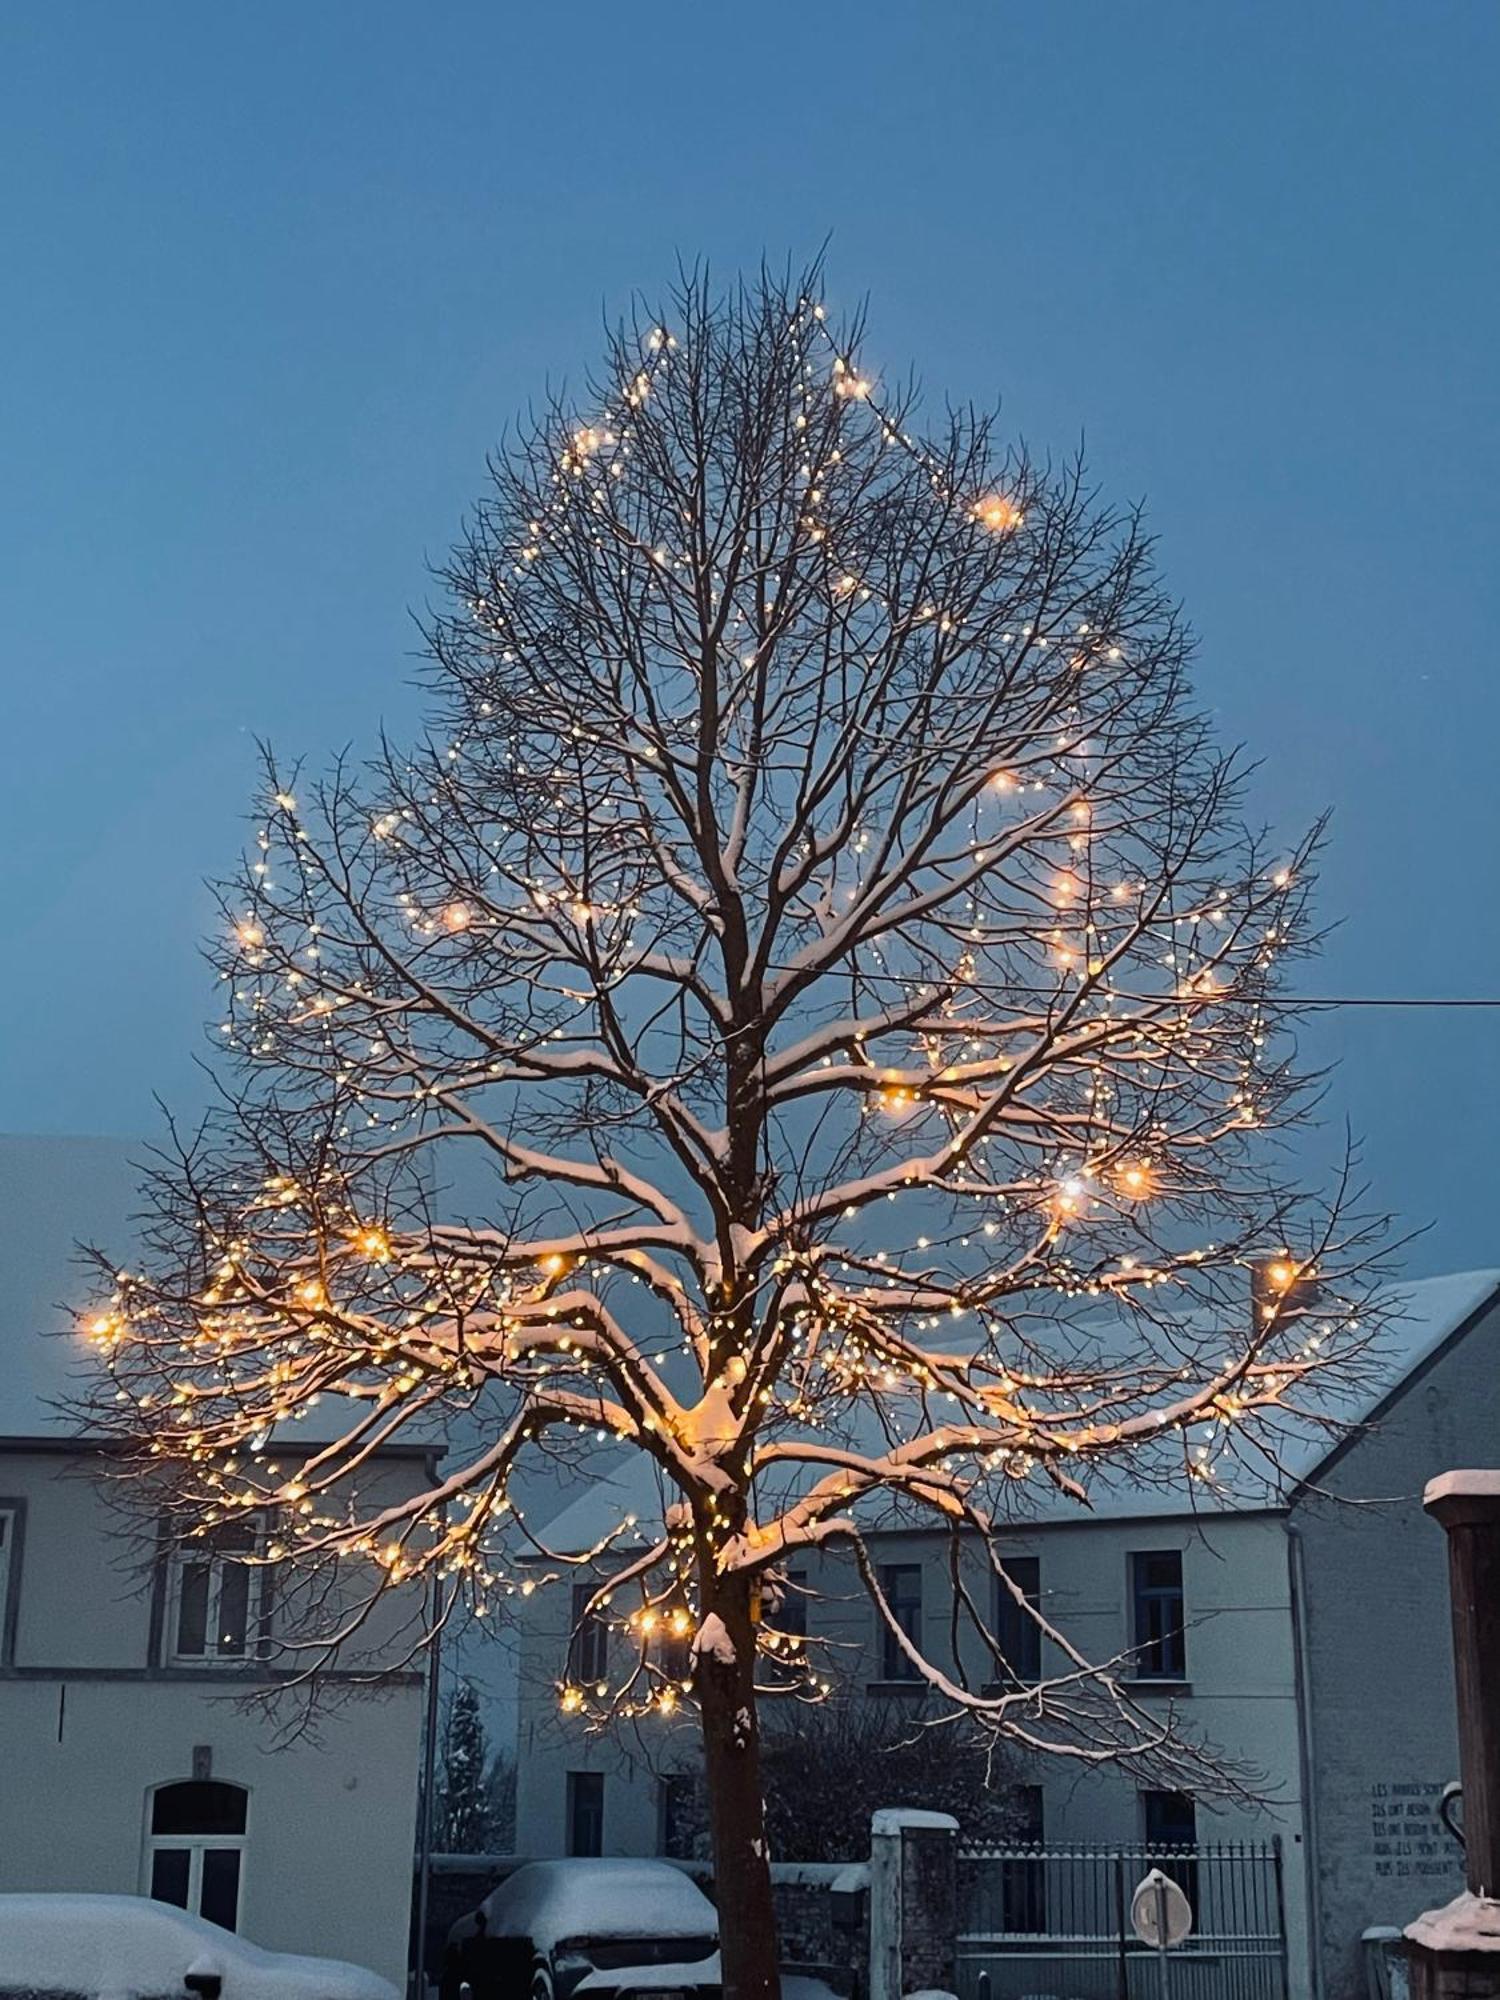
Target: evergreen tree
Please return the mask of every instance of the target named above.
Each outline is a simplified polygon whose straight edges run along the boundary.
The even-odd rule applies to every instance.
[[[490,1754],[478,1693],[472,1681],[462,1678],[450,1694],[444,1725],[441,1769],[438,1775],[434,1844],[436,1851],[451,1853],[481,1853],[491,1851],[496,1825],[495,1799],[491,1783]]]

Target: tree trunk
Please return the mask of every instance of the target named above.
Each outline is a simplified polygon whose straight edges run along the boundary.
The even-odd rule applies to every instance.
[[[724,2000],[780,2000],[776,1927],[761,1794],[758,1722],[754,1689],[755,1643],[748,1578],[707,1574],[701,1577],[702,1614],[718,1614],[735,1652],[732,1662],[702,1653],[697,1666],[697,1692],[700,1705],[722,1959]]]

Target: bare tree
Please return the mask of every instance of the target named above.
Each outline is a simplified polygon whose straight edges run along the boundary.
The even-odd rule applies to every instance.
[[[1030,1829],[1020,1767],[1000,1746],[970,1729],[943,1728],[937,1733],[902,1704],[845,1697],[814,1704],[776,1704],[766,1710],[760,1749],[765,1815],[771,1853],[778,1862],[858,1860],[867,1855],[873,1814],[885,1807],[918,1807],[952,1814],[969,1840],[1027,1839]],[[701,1764],[675,1774],[677,1808],[673,1815],[680,1859],[694,1855],[709,1827]]]
[[[777,1987],[759,1762],[757,1659],[785,1686],[790,1646],[757,1608],[799,1549],[846,1547],[888,1628],[947,1707],[1019,1749],[1215,1782],[1212,1764],[1131,1696],[1118,1662],[1092,1662],[1048,1628],[1059,1671],[1025,1690],[924,1658],[884,1600],[863,1539],[872,1501],[969,1534],[1004,1578],[993,1529],[1040,1487],[1084,1505],[1095,1479],[1153,1480],[1202,1494],[1275,1458],[1278,1435],[1357,1365],[1369,1230],[1347,1207],[1299,1193],[1277,1138],[1308,1102],[1277,1002],[1279,970],[1313,942],[1307,903],[1314,839],[1278,850],[1242,827],[1237,760],[1218,751],[1188,689],[1189,640],[1136,515],[1103,505],[1077,462],[1039,463],[968,411],[920,431],[912,392],[867,375],[860,324],[827,320],[814,276],[717,293],[690,279],[660,318],[622,329],[581,404],[557,403],[492,461],[490,486],[445,574],[452,603],[429,623],[431,735],[314,783],[272,765],[245,873],[223,891],[221,1108],[163,1158],[142,1270],[121,1279],[95,1322],[118,1412],[199,1533],[246,1508],[275,1518],[274,1555],[291,1568],[362,1555],[378,1582],[300,1644],[311,1669],[355,1642],[379,1594],[420,1576],[480,1610],[514,1588],[528,1536],[507,1488],[523,1456],[621,1446],[650,1460],[665,1496],[659,1534],[623,1520],[595,1551],[594,1616],[630,1633],[629,1672],[602,1690],[578,1673],[559,1692],[580,1715],[700,1710],[729,1996],[757,2000]],[[379,1507],[347,1497],[384,1441],[465,1412],[442,1484]],[[339,1441],[291,1460],[277,1428],[322,1397]],[[493,1183],[462,1212],[442,1183],[464,1152],[490,1163]],[[994,1652],[983,1605],[955,1561],[953,1616]],[[1252,1318],[1245,1269],[1270,1253],[1268,1286]]]

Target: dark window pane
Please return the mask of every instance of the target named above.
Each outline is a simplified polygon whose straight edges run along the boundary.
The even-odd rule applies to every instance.
[[[572,1599],[573,1620],[568,1672],[573,1681],[596,1683],[608,1677],[608,1629],[606,1619],[596,1610],[589,1607],[596,1587],[590,1583],[573,1586]]]
[[[808,1574],[806,1570],[796,1569],[787,1572],[771,1624],[778,1630],[793,1637],[805,1638],[807,1631],[807,1594]]]
[[[152,1856],[151,1898],[186,1909],[188,1904],[190,1857],[188,1849],[157,1849]]]
[[[692,1778],[682,1773],[670,1773],[658,1780],[658,1853],[676,1859],[690,1858],[698,1814],[695,1810],[696,1796]]]
[[[206,1649],[210,1570],[207,1564],[194,1562],[183,1565],[180,1575],[180,1588],[175,1652],[180,1656],[195,1657],[203,1655]]]
[[[1133,1552],[1130,1558],[1132,1585],[1132,1641],[1136,1654],[1136,1672],[1143,1677],[1177,1679],[1186,1677],[1184,1596],[1181,1551]]]
[[[239,1657],[245,1655],[248,1629],[248,1614],[252,1571],[242,1563],[227,1563],[222,1565],[215,1649],[221,1657]]]
[[[570,1856],[592,1858],[602,1855],[603,1834],[604,1779],[602,1773],[567,1773],[568,1852]]]
[[[1197,1835],[1195,1802],[1191,1796],[1180,1792],[1147,1790],[1141,1793],[1145,1835],[1148,1847],[1188,1850],[1196,1848]],[[1164,1873],[1177,1882],[1196,1909],[1198,1900],[1197,1860],[1190,1851],[1161,1858],[1160,1864]]]
[[[1036,1857],[1012,1857],[1001,1862],[1002,1924],[1007,1932],[1029,1935],[1043,1934],[1047,1929],[1046,1862],[1040,1855]],[[1041,1845],[1044,1836],[1043,1797],[1041,1786],[1023,1785],[1015,1787],[1012,1796],[1016,1828],[1010,1839],[1016,1845]]]
[[[239,1849],[206,1849],[203,1855],[200,1904],[200,1914],[206,1919],[231,1931],[236,1928],[241,1855]]]
[[[669,1633],[661,1639],[658,1652],[658,1663],[663,1674],[673,1681],[687,1681],[692,1675],[691,1635],[673,1635]]]
[[[998,1678],[1024,1684],[1032,1684],[1041,1678],[1041,1631],[1036,1621],[1016,1599],[1004,1577],[995,1578],[996,1603],[995,1639],[1002,1663]],[[1040,1601],[1040,1560],[1035,1557],[1006,1557],[1002,1564],[1011,1584],[1023,1593],[1027,1605],[1038,1606]]]
[[[222,1523],[212,1529],[204,1539],[217,1552],[240,1553],[254,1550],[258,1536],[258,1524],[253,1518],[244,1516]]]
[[[159,1787],[152,1798],[152,1830],[153,1834],[202,1835],[208,1834],[239,1835],[245,1832],[248,1793],[241,1787],[217,1781],[184,1781]]]
[[[922,1572],[919,1564],[887,1564],[879,1570],[880,1588],[892,1620],[913,1646],[920,1650],[922,1639]],[[892,1681],[915,1681],[921,1678],[920,1668],[902,1647],[896,1634],[883,1619],[881,1678]]]

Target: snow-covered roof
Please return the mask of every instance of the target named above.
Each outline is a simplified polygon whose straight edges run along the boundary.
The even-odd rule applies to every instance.
[[[63,1437],[75,1428],[54,1406],[85,1388],[89,1354],[77,1334],[77,1317],[98,1295],[99,1279],[78,1257],[79,1242],[106,1244],[128,1256],[134,1239],[131,1221],[139,1175],[132,1165],[142,1148],[116,1138],[0,1135],[0,1437]]]
[[[99,1298],[100,1276],[80,1255],[80,1244],[98,1245],[127,1262],[135,1249],[143,1144],[116,1138],[0,1134],[0,1439],[61,1440],[80,1435],[80,1426],[64,1407],[87,1393],[94,1357],[77,1332],[79,1316]],[[277,1443],[310,1445],[339,1436],[340,1399],[329,1397],[305,1416],[277,1430]],[[415,1431],[406,1442],[418,1448]]]
[[[1326,1425],[1314,1422],[1283,1429],[1278,1439],[1277,1464],[1259,1472],[1242,1462],[1214,1488],[1197,1485],[1186,1495],[1182,1482],[1133,1479],[1125,1468],[1095,1471],[1087,1516],[1079,1504],[1039,1480],[1006,1486],[1017,1520],[1051,1521],[1086,1518],[1127,1518],[1260,1509],[1282,1505],[1298,1486],[1312,1480],[1338,1440]],[[1327,1414],[1342,1430],[1368,1422],[1379,1405],[1477,1311],[1500,1298],[1500,1269],[1485,1269],[1419,1279],[1391,1289],[1379,1302],[1384,1327],[1377,1347],[1367,1357],[1358,1390],[1329,1405]],[[601,1455],[576,1475],[583,1489],[543,1526],[534,1515],[530,1524],[549,1548],[565,1554],[595,1548],[628,1517],[635,1517],[645,1538],[661,1525],[665,1497],[654,1464],[641,1453]],[[872,1437],[871,1450],[884,1448]]]
[[[489,1934],[501,1938],[530,1938],[539,1950],[548,1951],[564,1939],[716,1939],[718,1930],[716,1909],[686,1875],[666,1861],[619,1859],[571,1860],[532,1862],[508,1878],[483,1903]]]

